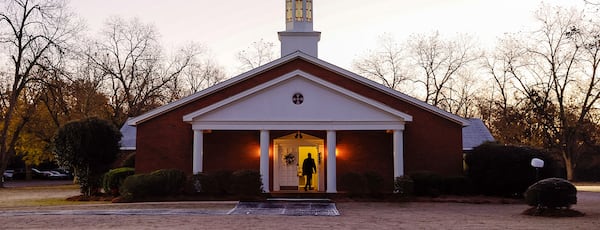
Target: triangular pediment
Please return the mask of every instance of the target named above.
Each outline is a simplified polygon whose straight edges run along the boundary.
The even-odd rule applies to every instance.
[[[337,126],[359,124],[364,127],[373,125],[373,129],[381,129],[382,125],[401,125],[412,120],[411,116],[370,99],[347,90],[304,72],[297,70],[243,92],[235,96],[222,101],[184,116],[184,121],[197,125],[209,126],[213,124],[221,128],[227,124],[235,124],[257,126],[263,125],[274,126],[280,125],[282,129],[289,129],[282,126],[295,125],[304,125],[302,129],[311,129],[305,126],[315,126],[330,124],[336,124]]]
[[[270,71],[285,66],[289,67],[289,63],[300,63],[304,62],[322,69],[341,77],[346,78],[369,87],[377,91],[382,92],[395,98],[395,99],[435,114],[456,123],[463,125],[468,125],[468,121],[460,117],[447,112],[416,99],[376,83],[365,78],[314,57],[312,57],[301,52],[296,52],[259,67],[204,90],[182,99],[158,108],[132,119],[128,124],[135,125],[142,123],[169,112],[187,106],[214,94],[219,94],[221,90],[225,90],[242,82],[251,82],[256,76],[260,76],[264,74],[271,74]],[[333,89],[337,96],[341,95],[347,99],[350,98],[354,100],[350,102],[359,102],[364,106],[372,105],[371,108],[382,110],[387,112],[396,118],[403,117],[405,122],[410,120],[404,119],[410,117],[408,114],[400,115],[398,111],[382,105],[373,98],[365,100],[360,96],[354,96],[357,94],[346,90],[337,90],[335,84],[319,82],[319,78],[305,74],[298,74],[291,76],[289,73],[267,83],[260,83],[255,85],[234,97],[219,102],[195,112],[186,115],[184,121],[190,122],[195,118],[202,114],[208,115],[209,110],[214,116],[218,113],[216,109],[219,108],[221,115],[225,115],[232,116],[226,112],[226,108],[234,104],[241,106],[245,99],[253,100],[270,93],[271,88],[268,91],[258,92],[275,86],[274,82],[279,84],[282,79],[287,80],[292,77],[303,77],[313,82],[313,87],[317,87]],[[309,113],[308,110],[301,115],[307,115],[306,119],[313,117],[315,113]],[[318,113],[322,115],[336,111],[334,110],[323,110]],[[280,111],[273,111],[274,107],[262,111],[270,111],[276,113],[280,113]],[[248,113],[249,115],[258,116],[262,114],[256,113]],[[339,118],[338,114],[333,114],[332,118]],[[347,111],[351,115],[355,115],[353,111]],[[233,113],[237,110],[229,110]],[[349,119],[353,116],[349,116],[345,119]],[[254,105],[264,105],[259,103]],[[272,113],[262,115],[272,115]],[[298,69],[297,72],[303,72]],[[284,85],[277,85],[284,87]],[[288,95],[287,99],[290,100]]]

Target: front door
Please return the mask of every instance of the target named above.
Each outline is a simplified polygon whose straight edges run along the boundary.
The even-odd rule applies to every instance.
[[[292,192],[303,191],[306,184],[306,177],[302,175],[302,163],[307,157],[309,152],[314,160],[317,168],[316,172],[312,177],[311,186],[315,192],[324,190],[324,167],[323,156],[324,140],[306,134],[298,135],[291,134],[274,140],[274,164],[273,175],[274,191],[288,191]]]

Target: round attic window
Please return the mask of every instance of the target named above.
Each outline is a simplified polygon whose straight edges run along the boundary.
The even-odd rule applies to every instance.
[[[292,102],[297,105],[299,105],[303,103],[304,99],[303,95],[300,93],[295,93],[292,97]]]

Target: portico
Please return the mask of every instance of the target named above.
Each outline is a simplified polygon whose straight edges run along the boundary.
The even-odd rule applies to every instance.
[[[301,71],[294,71],[278,78],[255,87],[214,105],[183,116],[183,121],[191,124],[194,133],[193,148],[193,173],[203,172],[203,135],[208,130],[254,130],[260,135],[260,172],[262,176],[265,192],[269,192],[270,184],[270,163],[272,145],[270,131],[277,130],[318,130],[326,132],[326,169],[327,175],[326,192],[333,193],[337,192],[336,185],[336,132],[342,130],[392,130],[394,143],[394,166],[394,176],[403,175],[403,143],[402,134],[405,123],[412,120],[411,116],[373,100],[366,98]],[[297,102],[298,95],[303,98],[302,102]]]

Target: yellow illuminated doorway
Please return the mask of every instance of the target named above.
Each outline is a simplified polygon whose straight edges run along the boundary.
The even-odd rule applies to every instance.
[[[319,167],[321,159],[318,159],[321,157],[317,147],[315,146],[299,146],[299,166],[298,171],[300,172],[299,175],[302,175],[299,179],[299,185],[298,183],[299,190],[303,190],[306,184],[306,176],[303,176],[302,172],[302,165],[305,159],[308,158],[308,153],[311,153],[311,158],[313,158],[315,162],[317,170],[312,176],[311,186],[309,186],[313,188],[313,191],[319,191],[319,181],[320,167]]]

